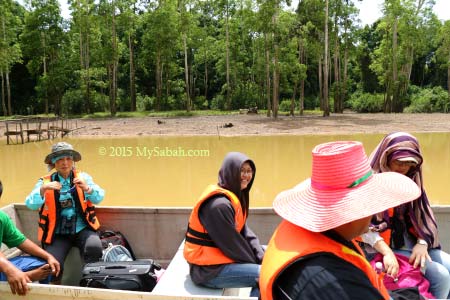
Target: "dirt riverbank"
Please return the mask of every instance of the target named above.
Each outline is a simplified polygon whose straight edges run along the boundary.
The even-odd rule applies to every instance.
[[[70,135],[76,137],[133,136],[168,135],[216,135],[227,136],[250,135],[268,135],[289,134],[294,135],[327,134],[386,133],[394,131],[423,132],[450,132],[450,114],[367,114],[346,113],[342,114],[333,114],[329,117],[325,118],[319,115],[293,116],[281,116],[277,119],[269,118],[262,114],[252,115],[240,114],[212,116],[174,117],[167,118],[159,117],[88,119],[72,119],[70,125],[73,130]],[[0,135],[4,139],[5,123],[0,122]]]

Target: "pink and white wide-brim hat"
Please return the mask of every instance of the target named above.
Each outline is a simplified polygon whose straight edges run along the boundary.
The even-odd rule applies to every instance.
[[[406,176],[393,172],[385,172],[377,174],[373,174],[362,144],[355,141],[340,141],[321,144],[313,148],[312,176],[292,189],[279,193],[273,203],[274,209],[281,217],[294,224],[314,232],[322,232],[356,220],[370,216],[388,209],[416,199],[420,196],[421,192],[417,184]]]

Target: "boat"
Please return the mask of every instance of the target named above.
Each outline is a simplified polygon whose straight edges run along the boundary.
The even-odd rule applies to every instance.
[[[128,239],[138,259],[151,258],[158,262],[165,268],[176,268],[178,264],[186,264],[180,255],[187,223],[192,208],[178,207],[115,207],[102,206],[95,209],[103,227],[122,232]],[[87,288],[78,286],[81,273],[81,262],[78,253],[72,249],[66,261],[64,276],[62,280],[63,285],[58,286],[34,283],[30,284],[30,291],[26,297],[16,295],[12,295],[8,283],[0,282],[0,299],[5,300],[25,299],[30,300],[74,299],[81,300],[95,300],[99,299],[116,300],[199,300],[203,299],[218,300],[256,299],[251,297],[233,294],[229,296],[216,293],[207,294],[209,289],[200,289],[202,293],[194,293],[186,294],[185,291],[180,292],[170,280],[164,286],[161,279],[152,292],[138,292]],[[251,208],[248,221],[250,226],[258,236],[264,245],[268,242],[274,230],[281,220],[274,212],[272,208]],[[30,239],[37,243],[37,212],[29,210],[24,204],[13,204],[0,208],[10,216],[20,230]],[[432,206],[437,220],[441,242],[444,251],[450,252],[450,206]],[[2,251],[7,256],[17,255],[18,249],[7,249],[3,244]],[[179,274],[184,281],[185,274]],[[188,271],[185,267],[181,273]],[[167,275],[164,273],[162,279]]]
[[[95,209],[103,228],[119,231],[125,235],[138,259],[152,258],[166,269],[173,259],[170,269],[176,268],[178,264],[185,264],[180,259],[180,245],[182,247],[188,219],[192,208],[182,207],[153,207],[100,206]],[[224,299],[228,300],[247,299],[257,299],[232,293],[227,296],[217,293],[212,289],[194,289],[187,294],[174,288],[175,283],[164,281],[165,273],[152,292],[137,292],[79,287],[78,284],[81,277],[81,268],[82,264],[77,251],[74,247],[66,260],[64,275],[60,286],[33,283],[29,284],[30,290],[26,297],[11,294],[9,286],[6,282],[0,282],[0,299],[5,300],[13,299],[41,300],[64,299],[91,300],[101,299],[116,300],[132,300],[136,299],[145,300],[177,300]],[[37,235],[38,213],[29,209],[23,204],[11,204],[0,209],[8,214],[19,229],[31,240],[38,244]],[[248,221],[250,226],[258,236],[263,244],[267,244],[275,228],[281,220],[271,208],[251,208]],[[21,253],[19,249],[8,249],[3,244],[2,251],[8,258]],[[189,270],[184,266],[181,273]],[[174,273],[180,273],[175,269]],[[182,281],[181,285],[186,286]]]

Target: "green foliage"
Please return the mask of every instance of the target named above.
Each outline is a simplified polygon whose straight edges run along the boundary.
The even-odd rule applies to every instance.
[[[145,95],[137,94],[136,101],[137,110],[138,112],[149,111],[153,109],[153,107],[154,97],[152,97]]]
[[[431,88],[424,88],[426,89],[414,88],[413,91],[416,92],[411,95],[411,103],[409,107],[405,108],[404,112],[413,113],[424,113],[441,112],[445,113],[449,112],[450,106],[450,101],[448,93],[441,87],[435,87]]]
[[[66,91],[62,99],[62,111],[65,112],[70,112],[70,114],[81,114],[85,112],[84,105],[84,96],[81,90],[77,89],[72,89],[74,90],[70,90]]]
[[[207,100],[204,96],[197,96],[193,101],[194,108],[192,109],[197,110],[204,110],[208,109],[209,104]]]
[[[259,97],[259,87],[255,83],[249,82],[243,82],[238,84],[233,91],[232,96],[232,109],[237,109],[253,107],[257,106],[258,101]]]
[[[212,99],[211,104],[211,109],[218,110],[223,110],[225,107],[225,103],[226,99],[225,98],[222,94],[218,94]]]
[[[284,112],[289,112],[291,108],[291,100],[282,100],[280,104],[279,105],[279,111]],[[296,101],[294,110],[298,110],[298,101]]]
[[[69,115],[74,114],[82,114],[86,113],[86,110],[84,94],[80,89],[73,89],[65,92],[64,97],[63,95],[61,106],[62,104],[62,109],[63,113],[68,113]],[[94,91],[91,95],[92,107],[94,112],[103,112],[107,110],[109,106],[109,100],[108,96]]]
[[[319,108],[320,103],[319,98],[315,96],[307,96],[309,97],[305,97],[304,104],[304,109],[307,110],[315,110],[318,106]]]
[[[62,21],[56,0],[34,0],[28,2],[29,12],[12,0],[3,0],[0,10],[0,20],[5,20],[5,31],[0,38],[0,68],[7,71],[12,65],[13,112],[42,112],[47,105],[56,112],[61,99],[63,113],[104,112],[110,110],[109,95],[117,95],[117,109],[124,112],[131,107],[131,91],[135,90],[137,110],[141,112],[156,110],[186,110],[186,74],[189,79],[193,110],[213,109],[222,110],[226,107],[226,95],[229,90],[231,97],[231,109],[254,107],[265,108],[267,101],[267,82],[273,92],[274,66],[280,71],[279,84],[280,110],[290,111],[290,98],[295,94],[297,107],[301,80],[304,80],[305,109],[313,110],[319,107],[318,67],[324,52],[324,0],[300,0],[296,12],[284,8],[285,1],[266,0],[235,1],[205,1],[183,0],[151,1],[121,0],[111,1],[73,0],[69,1],[72,18]],[[412,91],[405,96],[406,89],[414,80],[417,85],[435,84],[445,86],[447,82],[445,67],[449,66],[450,22],[442,24],[431,13],[430,5],[434,1],[427,1],[418,9],[411,0],[384,1],[383,16],[372,26],[360,31],[353,1],[330,1],[329,44],[331,71],[337,70],[342,81],[346,79],[347,85],[340,84],[339,88],[345,88],[349,106],[359,111],[380,111],[383,106],[383,94],[351,94],[357,86],[367,92],[382,93],[387,89],[405,106],[411,102],[410,111],[446,111],[448,106],[441,91]],[[14,71],[14,65],[27,66],[30,74]],[[397,29],[397,48],[393,47],[393,28]],[[333,72],[328,79],[332,88],[335,80]],[[28,86],[19,81],[19,77],[27,77]],[[339,64],[336,69],[333,58],[337,53]],[[129,86],[134,78],[134,90]],[[32,90],[37,93],[19,93]],[[434,72],[441,66],[442,72]]]
[[[363,93],[360,91],[356,91],[351,97],[348,102],[351,108],[356,111],[362,113],[371,113],[382,112],[383,110],[384,98],[383,94],[377,94]]]

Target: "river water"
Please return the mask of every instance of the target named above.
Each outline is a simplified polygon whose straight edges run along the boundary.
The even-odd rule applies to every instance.
[[[314,146],[320,143],[337,140],[357,140],[363,142],[368,156],[384,136],[379,134],[353,135],[259,136],[221,137],[216,136],[166,137],[112,138],[66,138],[82,155],[82,161],[76,164],[77,169],[88,173],[93,177],[95,182],[105,189],[106,195],[102,205],[119,206],[154,206],[159,207],[192,206],[207,184],[217,182],[217,174],[224,156],[228,151],[238,151],[246,153],[255,162],[257,171],[251,194],[251,207],[270,207],[275,196],[281,191],[292,187],[310,176],[311,166],[311,151]],[[49,140],[18,145],[0,145],[0,177],[4,185],[4,193],[0,202],[1,206],[11,203],[22,203],[37,181],[47,170],[43,160],[50,151],[51,145],[59,140]],[[420,141],[424,158],[424,183],[427,193],[432,204],[450,204],[450,198],[447,188],[450,184],[450,133],[424,133],[415,135]]]

